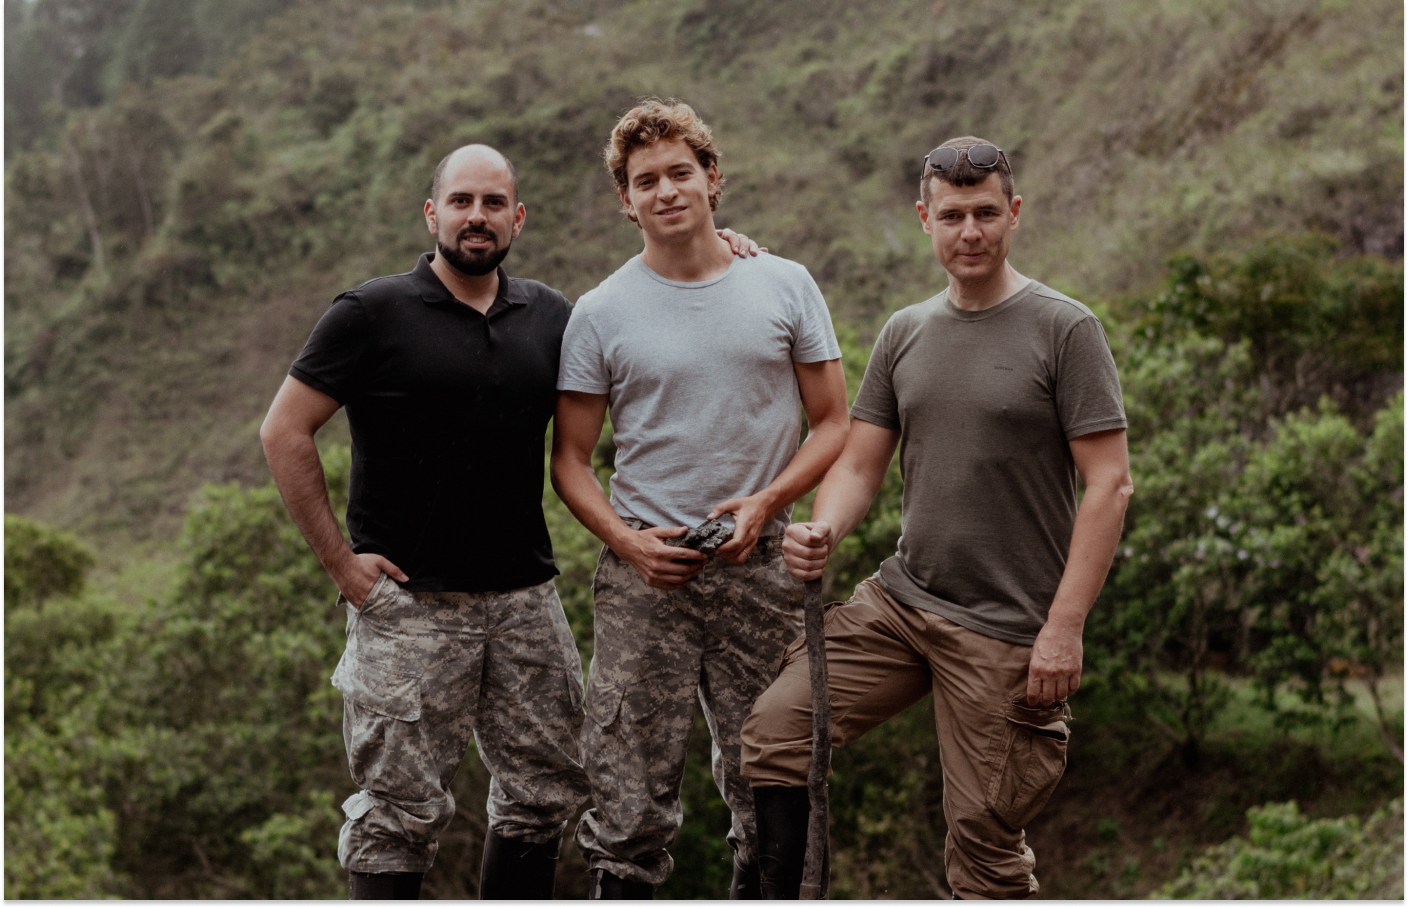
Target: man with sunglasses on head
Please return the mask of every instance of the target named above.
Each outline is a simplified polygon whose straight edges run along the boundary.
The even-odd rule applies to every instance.
[[[943,771],[947,878],[956,898],[1027,898],[1039,890],[1023,828],[1045,804],[1063,774],[1071,714],[1065,699],[1080,686],[1083,624],[1111,566],[1131,487],[1120,383],[1102,326],[1086,306],[1018,273],[1007,260],[1021,205],[1005,153],[984,140],[968,136],[948,141],[925,157],[917,215],[950,282],[945,292],[893,315],[878,337],[858,396],[846,448],[818,489],[811,522],[790,525],[783,548],[789,571],[802,580],[818,578],[837,544],[863,520],[898,446],[904,483],[900,547],[847,601],[827,609],[826,639],[834,746],[844,746],[932,692]],[[809,809],[806,783],[813,739],[807,651],[800,640],[787,650],[779,678],[758,701],[744,728],[743,760],[757,808],[764,897],[798,898]]]

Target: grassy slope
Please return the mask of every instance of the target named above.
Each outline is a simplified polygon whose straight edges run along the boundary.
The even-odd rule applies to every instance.
[[[1167,2],[1155,3],[784,2],[462,3],[434,9],[311,0],[279,18],[217,77],[182,79],[127,96],[69,131],[105,241],[106,270],[95,269],[68,156],[53,150],[17,157],[7,172],[6,506],[75,528],[122,550],[126,541],[169,539],[192,491],[206,479],[265,479],[254,430],[287,365],[332,294],[371,275],[407,269],[426,244],[418,211],[434,161],[452,145],[479,139],[500,145],[518,161],[530,220],[509,265],[577,295],[639,248],[635,230],[621,220],[596,154],[616,115],[641,93],[675,94],[693,100],[715,127],[732,187],[719,216],[814,270],[836,312],[866,335],[884,314],[942,286],[912,212],[917,164],[924,151],[952,133],[979,132],[1010,152],[1027,205],[1013,259],[1021,270],[1091,299],[1146,287],[1174,249],[1232,247],[1261,230],[1326,229],[1354,248],[1402,256],[1402,7],[1396,4]],[[141,229],[118,139],[137,149],[156,220],[153,236]]]

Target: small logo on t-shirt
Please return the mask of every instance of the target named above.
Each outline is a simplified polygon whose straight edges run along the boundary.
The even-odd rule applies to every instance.
[[[1002,366],[998,365],[993,368],[997,370],[1008,371],[1016,371],[1011,367]]]

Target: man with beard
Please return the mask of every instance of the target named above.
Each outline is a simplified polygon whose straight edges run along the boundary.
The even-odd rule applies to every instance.
[[[545,430],[554,409],[561,340],[572,308],[563,295],[535,281],[508,277],[500,265],[526,221],[512,164],[493,148],[472,144],[441,160],[423,214],[437,245],[410,273],[374,279],[338,297],[319,322],[280,390],[260,432],[268,462],[289,511],[341,593],[348,616],[347,647],[332,680],[344,696],[344,736],[352,777],[362,790],[346,800],[338,850],[354,899],[415,898],[438,849],[437,838],[456,813],[450,788],[472,733],[492,778],[480,886],[481,899],[550,899],[562,832],[589,792],[577,756],[582,714],[582,666],[553,583],[556,570],[541,506]],[[341,406],[347,406],[353,453],[347,517],[351,546],[344,541],[329,501],[314,435]]]

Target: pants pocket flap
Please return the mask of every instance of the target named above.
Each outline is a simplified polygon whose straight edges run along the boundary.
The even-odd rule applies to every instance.
[[[421,713],[420,680],[418,676],[408,675],[378,663],[359,660],[351,663],[344,657],[333,677],[333,686],[343,693],[344,697],[371,711],[400,721],[413,722],[419,720]]]
[[[377,799],[366,791],[362,791],[347,798],[343,803],[342,808],[347,818],[351,820],[359,819],[377,806]]]
[[[587,697],[587,716],[600,727],[607,727],[617,718],[626,688],[620,686],[603,684],[597,684],[592,686]]]
[[[1024,704],[1014,703],[1009,706],[1007,718],[1011,722],[1026,729],[1032,734],[1064,742],[1069,739],[1070,733],[1068,709],[1063,705],[1050,708],[1030,707]]]

